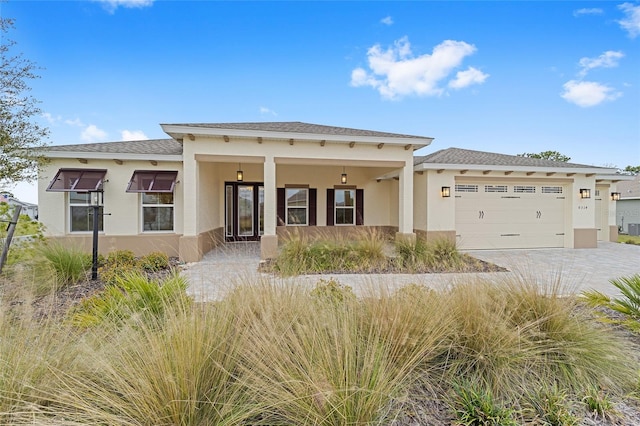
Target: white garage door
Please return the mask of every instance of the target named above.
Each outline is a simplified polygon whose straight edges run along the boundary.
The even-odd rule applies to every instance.
[[[467,249],[537,248],[564,247],[564,223],[565,187],[560,184],[528,184],[495,182],[495,183],[463,183],[455,185],[456,219],[456,231],[459,247]]]

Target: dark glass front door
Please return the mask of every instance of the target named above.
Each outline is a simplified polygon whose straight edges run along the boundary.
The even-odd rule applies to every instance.
[[[264,231],[264,187],[262,183],[254,182],[227,182],[225,185],[225,237],[226,241],[252,241],[259,240]]]

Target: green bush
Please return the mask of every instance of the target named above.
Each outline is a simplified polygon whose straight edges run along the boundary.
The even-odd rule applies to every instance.
[[[401,239],[396,242],[395,247],[397,257],[398,267],[414,272],[462,271],[465,265],[464,258],[459,252],[454,241],[446,238],[441,238],[430,241],[419,237],[414,240],[410,239]]]
[[[169,267],[169,259],[168,255],[162,252],[157,251],[148,254],[148,255],[141,257],[138,261],[140,265],[145,271],[154,272],[166,269]]]
[[[567,391],[558,387],[557,382],[550,385],[547,383],[542,383],[533,389],[527,389],[525,392],[526,403],[527,408],[524,410],[529,418],[536,419],[539,424],[546,426],[574,426],[579,424],[579,418],[572,413],[572,403],[569,398]],[[549,382],[553,382],[553,378],[549,378]]]
[[[142,267],[131,250],[117,250],[109,253],[103,262],[98,272],[100,279],[107,284],[117,285],[119,279],[142,272]]]
[[[174,307],[188,306],[189,300],[186,294],[187,283],[185,279],[176,274],[161,282],[149,279],[141,273],[128,273],[115,278],[116,283],[107,285],[103,292],[82,301],[79,306],[71,312],[71,321],[74,325],[84,327],[95,326],[107,321],[117,324],[122,324],[136,314],[144,319],[160,319],[168,308]]]
[[[315,287],[311,292],[312,297],[332,302],[338,304],[350,301],[355,301],[355,295],[350,286],[346,286],[333,279],[326,280],[322,279],[316,283]]]
[[[620,320],[605,319],[609,322],[614,322],[625,326],[629,329],[636,332],[640,332],[640,273],[635,275],[609,280],[621,293],[621,297],[612,298],[596,290],[584,291],[581,295],[582,300],[594,307],[606,307],[622,314],[626,317]]]
[[[491,391],[475,383],[467,382],[457,382],[453,384],[454,396],[451,402],[452,409],[455,413],[457,421],[462,425],[471,426],[519,426],[514,417],[514,412],[496,402],[494,397]]]
[[[312,238],[295,231],[290,233],[285,237],[285,241],[275,262],[275,270],[286,276],[314,273],[323,273],[332,272],[336,273],[365,272],[373,271],[386,267],[387,261],[383,251],[385,239],[376,231],[363,231],[355,235],[351,240],[344,237],[320,234]]]

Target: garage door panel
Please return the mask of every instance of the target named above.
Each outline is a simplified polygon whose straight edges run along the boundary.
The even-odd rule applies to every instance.
[[[478,192],[460,194],[456,191],[456,230],[458,242],[461,248],[477,249],[562,247],[564,243],[564,215],[565,197],[557,193],[544,193],[541,185],[515,185],[497,181],[489,188],[494,191],[498,188],[503,192],[483,192],[486,184],[478,184]],[[530,191],[522,193],[514,193],[515,186],[521,191]],[[565,191],[559,184],[554,190]]]

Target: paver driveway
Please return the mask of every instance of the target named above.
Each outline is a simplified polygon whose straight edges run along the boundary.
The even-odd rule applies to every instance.
[[[322,278],[333,278],[346,285],[350,285],[357,294],[367,293],[368,289],[382,287],[391,290],[410,283],[423,284],[437,288],[476,278],[495,280],[509,279],[515,276],[533,280],[541,286],[559,282],[565,293],[576,293],[588,289],[594,289],[613,296],[618,294],[617,289],[609,283],[611,279],[640,273],[640,246],[601,242],[596,249],[546,249],[524,250],[484,250],[466,251],[472,256],[507,268],[509,272],[466,274],[371,274],[315,275],[284,279],[256,272],[260,256],[259,243],[233,243],[217,248],[206,254],[202,261],[186,265],[183,273],[189,280],[188,292],[200,300],[216,300],[238,284],[261,281],[265,282],[286,283],[290,280],[302,285],[312,285]]]

